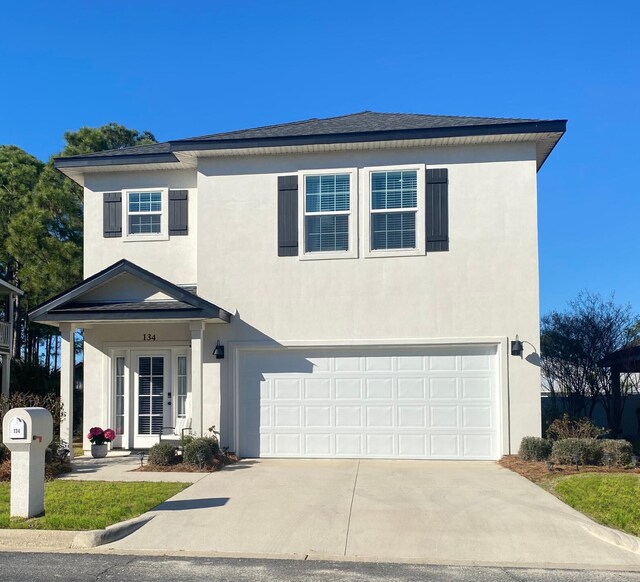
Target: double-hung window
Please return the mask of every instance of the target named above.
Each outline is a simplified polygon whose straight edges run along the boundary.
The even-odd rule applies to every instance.
[[[337,257],[350,257],[356,255],[353,219],[353,201],[355,185],[354,173],[337,173],[303,174],[304,193],[303,220],[304,244],[304,258]]]
[[[369,179],[370,190],[369,195],[369,255],[396,254],[411,254],[424,253],[424,190],[422,184],[424,177],[424,169],[391,169],[370,170]]]
[[[166,189],[149,189],[151,190],[127,191],[126,196],[125,213],[126,237],[130,239],[149,239],[154,240],[168,238],[167,226],[168,204],[168,195]]]

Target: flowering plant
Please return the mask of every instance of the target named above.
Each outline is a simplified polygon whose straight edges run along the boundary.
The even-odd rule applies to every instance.
[[[92,427],[87,435],[87,437],[93,445],[100,445],[105,444],[112,441],[116,438],[116,434],[114,430],[110,429],[103,429],[99,427]]]

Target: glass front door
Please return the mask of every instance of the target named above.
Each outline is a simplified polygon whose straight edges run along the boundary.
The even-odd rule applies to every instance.
[[[164,428],[173,426],[171,394],[171,381],[170,358],[168,353],[133,353],[134,369],[134,384],[135,388],[134,397],[135,416],[134,421],[134,448],[147,448],[159,442],[159,436]]]

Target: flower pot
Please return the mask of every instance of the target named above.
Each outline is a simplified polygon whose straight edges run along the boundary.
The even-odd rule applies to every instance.
[[[91,446],[91,454],[93,458],[106,458],[108,451],[108,444],[103,444],[99,445],[93,444]]]

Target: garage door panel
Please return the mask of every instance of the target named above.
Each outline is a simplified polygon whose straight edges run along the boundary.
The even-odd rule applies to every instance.
[[[395,354],[381,353],[380,349],[363,350],[356,354],[354,350],[317,350],[292,354],[287,350],[242,355],[240,373],[240,451],[243,456],[300,457],[338,457],[472,459],[496,459],[499,449],[497,358],[495,348],[440,348],[397,350]]]
[[[366,380],[366,398],[370,400],[377,399],[381,399],[385,400],[393,398],[393,382],[391,378],[371,378]]]

